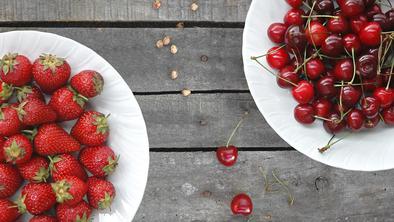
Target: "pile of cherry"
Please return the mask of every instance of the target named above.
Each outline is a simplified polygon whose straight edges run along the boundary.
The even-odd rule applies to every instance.
[[[84,70],[73,76],[69,82],[71,74],[71,68],[67,61],[54,55],[44,54],[31,63],[27,57],[16,53],[9,53],[2,58],[0,62],[0,222],[11,222],[16,220],[27,211],[35,216],[29,220],[33,222],[46,221],[71,222],[75,221],[84,222],[90,221],[92,209],[105,209],[110,207],[115,195],[115,189],[112,183],[105,178],[116,169],[118,159],[113,150],[105,144],[109,135],[108,116],[93,110],[86,110],[88,99],[97,96],[102,92],[104,83],[103,77],[97,72],[92,70]],[[60,124],[71,120],[76,120],[69,134]],[[21,194],[12,201],[10,199],[22,185]],[[47,103],[43,93],[49,96]]]
[[[392,80],[394,61],[394,10],[389,1],[359,0],[310,0],[306,1],[298,0],[285,0],[292,7],[284,16],[284,23],[274,23],[269,26],[267,33],[270,40],[280,45],[270,49],[267,54],[251,58],[277,77],[277,84],[282,88],[290,88],[294,99],[299,103],[294,110],[294,116],[297,121],[303,124],[311,124],[317,119],[321,119],[326,130],[334,135],[347,127],[352,131],[356,131],[362,128],[374,128],[382,120],[389,125],[394,125],[394,80]],[[271,71],[258,61],[262,57],[266,57],[267,62],[271,68],[278,70],[277,74]],[[382,9],[387,7],[391,9],[384,13]]]

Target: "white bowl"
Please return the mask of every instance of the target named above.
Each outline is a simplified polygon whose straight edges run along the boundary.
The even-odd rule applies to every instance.
[[[115,152],[120,155],[119,165],[115,172],[108,178],[115,186],[117,194],[110,211],[98,212],[96,209],[92,215],[95,221],[105,222],[122,221],[131,221],[135,214],[142,199],[147,180],[149,164],[149,149],[148,138],[145,123],[139,106],[129,87],[119,74],[106,60],[89,48],[75,41],[55,34],[33,31],[14,31],[0,34],[0,55],[10,52],[17,52],[26,56],[32,61],[37,58],[42,53],[50,53],[65,58],[72,68],[72,75],[73,75],[84,69],[92,69],[98,71],[103,75],[105,83],[103,93],[89,102],[89,107],[105,114],[112,113],[109,119],[110,129],[110,136],[107,144],[114,149]],[[64,124],[69,128],[73,123]],[[28,218],[26,216],[20,220]]]
[[[324,146],[332,136],[323,129],[321,121],[316,121],[312,126],[305,126],[298,123],[293,116],[293,109],[297,105],[291,95],[289,90],[282,89],[277,86],[275,77],[270,74],[262,68],[254,61],[249,58],[252,56],[261,55],[266,53],[273,45],[268,38],[266,32],[269,25],[275,22],[283,22],[283,16],[290,7],[286,4],[285,0],[254,0],[251,5],[246,20],[243,38],[243,58],[245,75],[252,95],[259,109],[269,124],[279,135],[283,139],[290,145],[302,153],[313,159],[328,165],[345,169],[365,171],[376,171],[394,168],[394,145],[393,140],[394,128],[387,127],[381,122],[377,128],[370,130],[364,130],[353,134],[337,144],[329,150],[322,154],[318,152],[317,148]],[[264,58],[260,60],[268,67]],[[341,137],[347,134],[342,133]]]

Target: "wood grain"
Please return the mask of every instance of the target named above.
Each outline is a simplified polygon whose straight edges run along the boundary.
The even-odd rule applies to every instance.
[[[144,21],[205,21],[224,22],[244,22],[251,0],[204,0],[196,1],[199,6],[198,11],[192,11],[189,6],[195,1],[189,0],[162,0],[162,6],[158,11],[152,8],[153,0],[57,0],[3,0],[0,9],[0,20],[16,22],[19,21],[107,21],[125,21],[129,22]]]
[[[172,153],[151,153],[151,164],[150,175],[144,199],[134,221],[147,221],[151,222],[168,221],[193,221],[197,222],[224,221],[247,221],[247,218],[232,216],[229,207],[232,197],[238,193],[245,192],[250,195],[254,203],[254,221],[328,221],[362,221],[393,221],[392,205],[394,193],[392,182],[394,171],[372,172],[358,172],[341,170],[318,163],[295,151],[277,152],[240,152],[239,161],[233,168],[226,168],[218,164],[214,152]],[[286,194],[282,193],[264,193],[264,181],[258,167],[263,167],[268,171],[276,170],[277,174],[282,180],[287,181],[295,197],[294,206],[288,206]]]

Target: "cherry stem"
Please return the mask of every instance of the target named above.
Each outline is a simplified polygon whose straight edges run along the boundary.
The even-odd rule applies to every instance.
[[[377,74],[380,75],[381,71],[381,63],[382,65],[381,61],[382,53],[383,41],[385,41],[381,35],[380,38],[380,44],[378,50],[378,63],[377,70]]]
[[[350,85],[354,82],[356,74],[356,64],[355,59],[354,48],[352,48],[352,55],[353,69],[353,76],[350,82],[349,83]]]
[[[306,59],[304,61],[300,66],[296,68],[294,72],[297,73],[300,69],[302,66],[306,65],[307,62],[316,57],[319,53],[321,49],[320,49],[313,54],[313,55]]]
[[[319,152],[322,153],[323,153],[329,149],[334,145],[344,139],[350,135],[351,135],[351,131],[350,133],[343,137],[338,139],[333,142],[331,141],[334,139],[335,135],[334,133],[333,135],[330,139],[326,146],[322,147],[323,148],[318,148]]]
[[[332,120],[327,118],[315,115],[314,118],[326,121],[332,121]]]
[[[351,84],[349,81],[348,83],[340,84],[334,84],[334,87],[341,87],[349,85],[356,86],[370,85],[377,84],[377,82],[363,83],[355,83]]]
[[[278,78],[294,86],[296,86],[298,85],[294,83],[274,73],[265,66],[259,61],[258,61],[256,57],[252,57],[251,59],[255,61],[267,71]]]
[[[360,84],[362,93],[362,97],[365,98],[365,94],[363,80],[362,75],[359,75],[360,80]]]
[[[245,112],[240,120],[232,132],[226,144],[227,149],[233,137],[239,128],[246,117],[249,113],[250,112]]]
[[[389,31],[385,32],[381,32],[381,34],[393,34],[394,32],[394,31]]]
[[[335,60],[345,59],[349,57],[344,56],[346,57],[333,57],[322,54],[320,54],[321,57]]]
[[[386,90],[388,90],[391,82],[392,76],[392,75],[389,75],[389,79],[388,82],[386,86]],[[394,59],[391,64],[390,73],[391,74],[393,72],[394,64]]]
[[[383,56],[381,56],[380,61],[378,59],[379,71],[378,69],[379,73],[381,71],[381,67],[384,65],[386,58],[387,52],[388,52],[390,48],[392,43],[392,39],[391,38],[388,44],[386,44],[383,54]],[[383,43],[384,42],[380,43],[383,44]]]
[[[278,51],[287,45],[284,44],[283,45],[274,50],[262,55],[258,56],[252,56],[251,59],[253,60],[264,57],[270,54],[274,53]]]
[[[304,16],[304,15],[300,17],[305,18],[309,18],[307,17],[316,18],[330,18],[337,19],[340,17],[338,16],[324,15],[316,15]]]
[[[308,5],[310,4],[308,4],[304,1],[302,1],[303,5],[307,7],[308,9],[312,10],[311,6]]]
[[[343,88],[343,84],[344,84],[342,80],[341,82],[340,96],[339,100],[340,112],[341,120],[343,117],[343,109],[342,100]]]

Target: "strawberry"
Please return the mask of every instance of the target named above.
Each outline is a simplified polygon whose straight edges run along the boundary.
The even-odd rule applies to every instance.
[[[21,177],[17,169],[13,166],[9,164],[6,164],[0,163],[0,198],[6,198],[12,196],[18,189],[22,183],[23,182]]]
[[[23,127],[23,125],[19,118],[18,113],[15,109],[10,106],[3,104],[0,108],[0,135],[5,136],[10,136],[19,133]]]
[[[62,153],[68,153],[72,152],[79,151],[80,147],[79,142],[72,137],[61,127],[56,124],[52,123],[50,124],[44,124],[39,127],[37,134],[34,139],[35,150],[38,154],[43,156],[50,155],[54,155]]]
[[[19,212],[24,213],[27,211],[34,215],[38,215],[52,208],[56,203],[56,196],[52,189],[51,185],[46,183],[29,183],[22,188],[21,195],[16,202],[18,206]]]
[[[5,140],[1,135],[0,138],[0,148],[2,149],[3,146],[5,142]],[[5,159],[1,151],[0,153],[0,161],[4,161]]]
[[[57,218],[53,216],[47,215],[37,215],[39,216],[35,216],[28,221],[30,222],[57,222]]]
[[[71,135],[81,143],[88,146],[97,146],[101,145],[105,143],[109,135],[109,126],[107,120],[108,116],[105,116],[101,113],[94,111],[85,111],[82,115],[78,120],[71,130]]]
[[[18,111],[19,118],[22,122],[24,125],[31,126],[47,123],[55,122],[57,118],[57,114],[56,113],[51,107],[47,105],[42,101],[38,99],[29,99],[31,100],[26,100],[19,104],[18,108],[14,108]]]
[[[48,94],[52,94],[56,90],[60,88],[66,84],[69,78],[71,73],[71,69],[69,65],[65,60],[54,55],[48,54],[42,54],[39,58],[34,61],[32,70],[34,79],[43,92]]]
[[[91,70],[85,70],[80,72],[71,78],[70,83],[71,86],[78,92],[82,95],[88,98],[90,98],[94,97],[98,95],[103,91],[104,81],[104,80],[101,74],[95,71]]]
[[[65,204],[71,206],[78,204],[83,198],[86,195],[88,188],[85,182],[77,177],[73,176],[66,176],[56,182],[51,184],[52,188],[56,195],[57,202],[61,204]]]
[[[104,177],[110,174],[114,171],[118,164],[119,156],[116,156],[111,148],[107,146],[99,146],[97,147],[89,147],[82,149],[79,155],[79,160],[84,167],[91,173],[95,176],[100,177]]]
[[[59,221],[60,222],[86,222],[90,221],[90,217],[92,210],[87,202],[83,200],[74,206],[70,206],[65,204],[59,204],[56,209],[56,214]]]
[[[87,175],[85,171],[81,165],[75,157],[69,154],[62,154],[52,158],[50,157],[49,156],[50,162],[50,170],[52,177],[54,181],[57,181],[61,179],[66,176],[75,176],[83,180],[84,181],[86,181],[87,177]]]
[[[37,183],[46,182],[46,181],[49,176],[49,162],[46,158],[39,156],[34,156],[27,162],[22,164],[18,164],[17,166],[20,173],[22,177],[32,183]]]
[[[49,104],[57,114],[59,121],[66,121],[76,119],[80,117],[83,113],[87,98],[80,95],[74,90],[70,87],[62,87],[54,92],[50,100]]]
[[[2,154],[5,158],[6,162],[16,164],[20,164],[29,161],[33,152],[33,148],[30,139],[25,136],[21,134],[17,134],[8,138],[4,144],[1,150]]]
[[[10,97],[11,97],[13,93],[13,89],[12,85],[10,85],[4,82],[0,81],[0,105],[8,101]]]
[[[28,58],[22,55],[18,55],[17,53],[9,53],[5,55],[4,55],[0,62],[0,77],[2,81],[15,86],[21,86],[25,85],[30,82],[31,82],[32,78],[32,65]]]
[[[111,205],[116,194],[115,188],[111,182],[95,177],[92,177],[88,178],[87,183],[88,187],[87,196],[89,203],[93,208],[98,209],[105,209],[110,208]]]
[[[36,99],[38,99],[44,102],[45,102],[45,100],[44,96],[41,91],[37,86],[33,85],[34,86],[27,86],[19,87],[15,87],[16,91],[17,98],[19,102],[21,102],[25,100]]]
[[[3,222],[13,222],[21,215],[18,211],[18,209],[13,202],[7,199],[0,199],[0,221]]]

